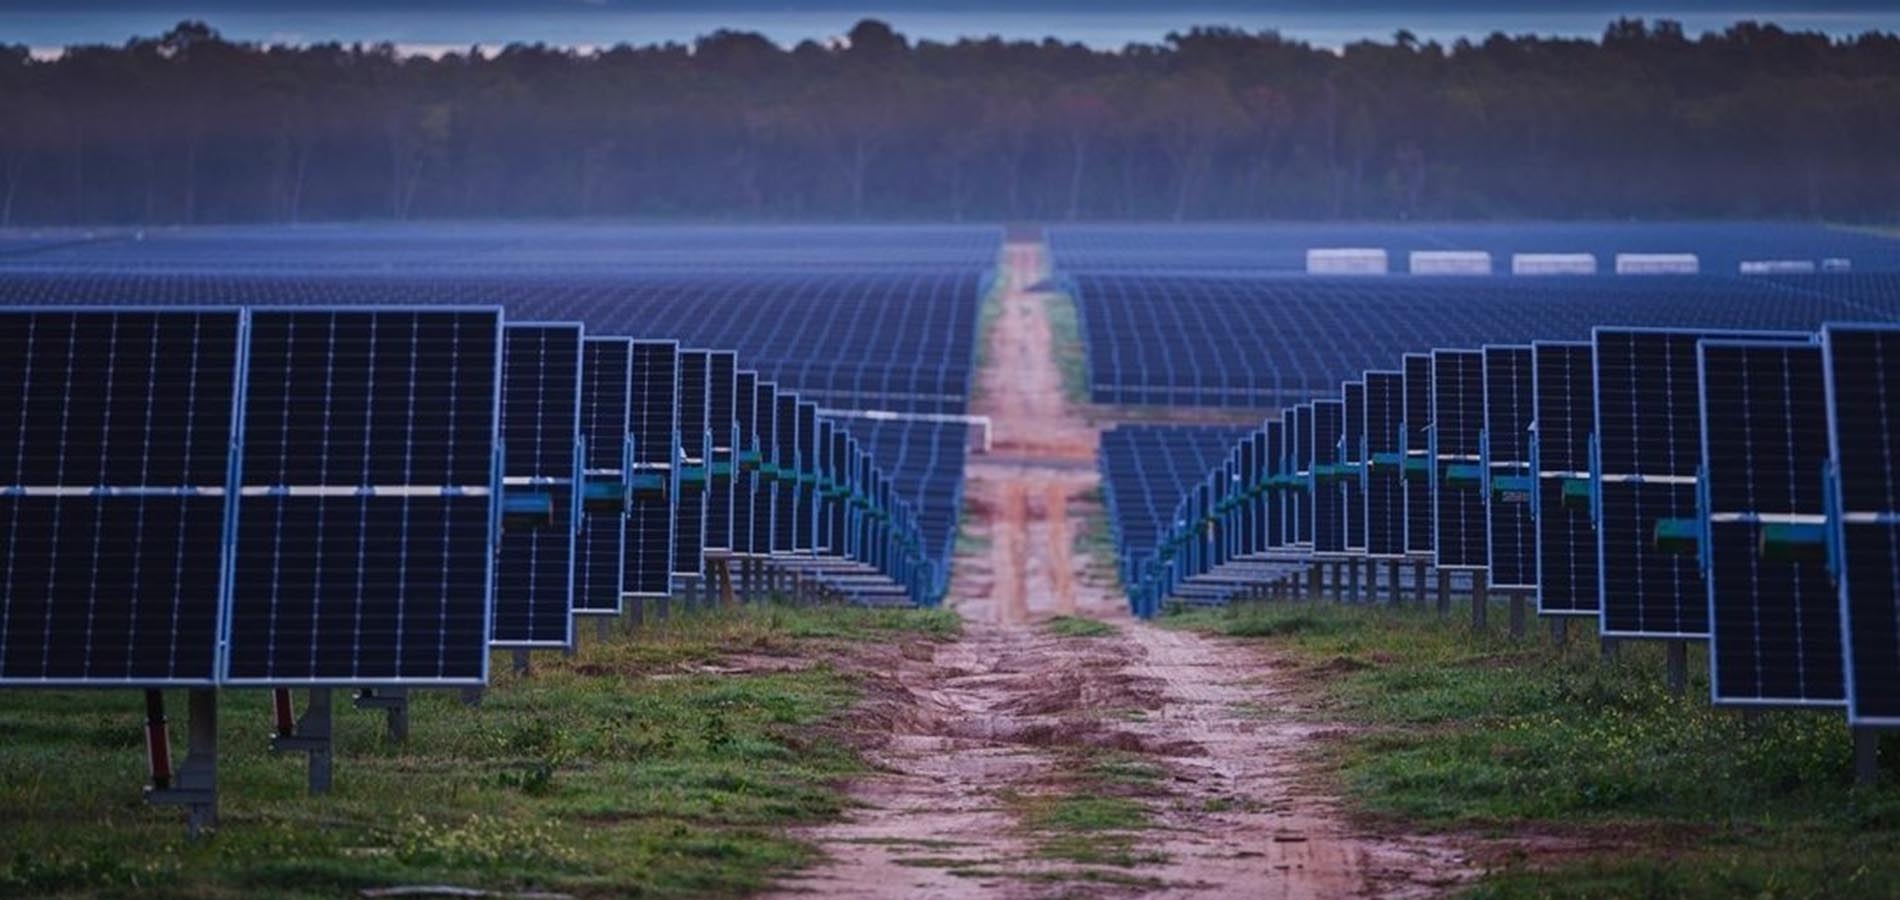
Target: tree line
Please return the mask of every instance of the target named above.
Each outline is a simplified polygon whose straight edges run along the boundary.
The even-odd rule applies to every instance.
[[[0,44],[0,225],[141,224],[466,217],[589,217],[986,220],[1753,217],[1891,220],[1900,205],[1900,36],[1875,32],[1845,40],[1750,22],[1694,37],[1672,22],[1615,21],[1598,40],[1499,36],[1445,46],[1401,33],[1332,51],[1270,33],[1204,28],[1111,52],[1054,40],[917,42],[869,19],[838,42],[781,47],[756,34],[722,30],[694,41],[581,52],[538,46],[415,57],[388,45],[267,46],[227,40],[201,22],[117,46],[76,46],[49,60]]]

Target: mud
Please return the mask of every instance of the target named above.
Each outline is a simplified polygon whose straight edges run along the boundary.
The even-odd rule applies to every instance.
[[[1093,559],[1075,541],[1101,515],[1095,459],[1100,412],[1070,408],[1054,357],[1044,295],[1023,290],[1045,275],[1040,245],[1010,246],[1006,287],[973,411],[993,418],[994,453],[971,456],[966,475],[968,550],[955,561],[950,602],[967,623],[961,641],[884,654],[865,675],[870,695],[849,727],[878,771],[850,786],[857,806],[843,822],[805,831],[827,859],[781,884],[778,895],[840,897],[1292,897],[1437,896],[1472,876],[1473,864],[1448,840],[1404,835],[1398,828],[1351,824],[1312,767],[1310,749],[1339,730],[1310,711],[1313,672],[1287,666],[1249,646],[1156,627],[1130,619],[1112,581],[1112,561]],[[1129,837],[1134,854],[1126,860],[1082,863],[1059,858],[1021,816],[1023,800],[1075,791],[1077,766],[1106,752],[1158,769],[1164,777],[1101,788],[1140,799],[1150,826]],[[1105,637],[1056,637],[1044,623],[1060,615],[1084,615],[1113,623],[1118,633]]]

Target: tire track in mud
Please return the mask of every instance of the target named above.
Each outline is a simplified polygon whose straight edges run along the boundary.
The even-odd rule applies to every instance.
[[[1328,723],[1305,720],[1293,699],[1302,676],[1275,668],[1256,649],[1137,622],[1074,539],[1101,510],[1086,498],[1100,486],[1093,460],[1100,432],[1065,398],[1042,297],[1024,289],[1045,274],[1041,246],[1016,244],[1006,250],[1005,287],[973,411],[992,417],[994,453],[971,457],[966,469],[964,528],[949,601],[966,621],[961,641],[895,654],[863,677],[870,695],[854,725],[877,772],[851,785],[856,807],[843,822],[803,832],[827,857],[822,864],[783,883],[780,894],[834,897],[1255,897],[1428,896],[1443,893],[1469,874],[1451,845],[1353,828],[1315,782],[1304,752]],[[1166,775],[1132,794],[1147,812],[1149,828],[1128,837],[1137,854],[1118,863],[1064,860],[1023,820],[1024,803],[1076,790],[1076,766],[1104,755],[1141,761]],[[1044,625],[1053,616],[1080,614],[1112,623],[1114,636],[1056,637]]]

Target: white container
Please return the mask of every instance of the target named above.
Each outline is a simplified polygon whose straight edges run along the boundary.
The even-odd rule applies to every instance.
[[[1388,257],[1385,249],[1369,248],[1314,248],[1308,250],[1306,256],[1307,273],[1318,275],[1384,275],[1388,273]]]
[[[1816,263],[1811,260],[1744,260],[1739,263],[1739,272],[1743,275],[1810,274],[1816,271]]]
[[[1523,276],[1570,275],[1596,275],[1598,266],[1596,256],[1588,253],[1520,253],[1512,255],[1512,274]]]
[[[1618,253],[1615,258],[1615,272],[1620,275],[1691,275],[1699,273],[1699,259],[1696,254],[1676,253]]]
[[[1492,275],[1492,255],[1483,251],[1412,251],[1409,255],[1409,272],[1414,275]]]

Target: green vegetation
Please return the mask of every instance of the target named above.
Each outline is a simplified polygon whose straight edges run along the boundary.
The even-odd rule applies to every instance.
[[[1111,750],[1076,751],[1059,769],[1066,774],[1055,793],[1005,796],[1020,822],[1033,836],[1034,854],[1045,859],[1124,869],[1167,861],[1164,854],[1144,848],[1144,833],[1154,826],[1145,798],[1165,796],[1166,770],[1141,756]],[[1072,873],[1086,879],[1091,870]]]
[[[1006,264],[1000,256],[990,289],[985,295],[979,307],[973,361],[973,370],[980,371],[988,365],[993,332],[1003,313],[1003,298],[1009,287],[1008,275],[1003,268]],[[972,385],[972,392],[982,390],[981,379],[976,379]]]
[[[274,758],[264,749],[271,724],[267,691],[228,691],[220,699],[222,828],[208,840],[187,841],[178,810],[148,808],[137,795],[145,778],[140,697],[132,691],[20,691],[0,695],[0,895],[73,894],[215,896],[337,896],[381,886],[443,883],[497,890],[552,890],[587,895],[728,895],[762,887],[774,872],[805,864],[811,850],[783,834],[785,826],[837,817],[847,801],[836,785],[861,764],[831,723],[858,696],[853,676],[825,661],[852,642],[953,638],[956,620],[940,612],[769,607],[673,618],[638,636],[584,646],[573,658],[539,655],[532,678],[516,678],[502,657],[482,707],[468,708],[448,691],[414,692],[411,739],[401,747],[384,742],[380,715],[349,710],[346,695],[337,697],[335,787],[327,797],[307,797],[301,757]],[[738,656],[783,658],[750,672]],[[173,719],[175,750],[183,752],[182,712]]]
[[[1093,638],[1111,636],[1118,633],[1118,629],[1112,624],[1091,618],[1072,616],[1059,616],[1048,621],[1045,625],[1046,630],[1052,634],[1065,637]]]
[[[1704,657],[1692,651],[1690,689],[1680,698],[1665,691],[1662,647],[1626,642],[1616,662],[1600,661],[1594,633],[1573,621],[1568,645],[1559,651],[1539,629],[1534,640],[1512,642],[1498,626],[1504,607],[1492,613],[1493,634],[1472,636],[1464,615],[1441,618],[1431,610],[1284,603],[1180,615],[1169,625],[1265,640],[1302,670],[1326,713],[1358,725],[1343,742],[1316,749],[1314,758],[1335,766],[1344,790],[1363,812],[1433,827],[1518,828],[1607,839],[1618,851],[1546,871],[1515,865],[1484,881],[1475,892],[1485,897],[1698,896],[1894,896],[1900,890],[1900,786],[1853,787],[1850,734],[1839,713],[1776,711],[1752,719],[1710,706]]]
[[[1118,557],[1112,527],[1109,520],[1106,496],[1102,487],[1098,484],[1075,496],[1075,500],[1088,512],[1083,521],[1083,527],[1076,531],[1072,540],[1072,551],[1078,558],[1086,559],[1086,568],[1120,593],[1124,588],[1119,567],[1115,564]]]
[[[1060,369],[1065,396],[1071,404],[1082,406],[1089,402],[1089,381],[1086,349],[1081,335],[1078,308],[1073,298],[1065,292],[1042,294],[1051,333],[1052,357]]]

